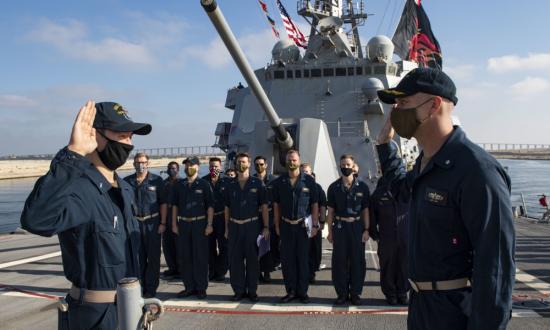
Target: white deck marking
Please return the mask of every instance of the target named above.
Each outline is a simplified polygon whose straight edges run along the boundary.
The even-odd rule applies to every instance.
[[[61,251],[56,251],[58,252],[54,252],[47,254],[39,256],[27,258],[16,261],[9,262],[0,264],[0,269],[2,269],[19,265],[33,262],[37,261],[51,258],[60,256],[61,255]]]
[[[519,269],[516,269],[516,282],[521,282],[530,287],[545,295],[550,295],[550,283],[545,282],[532,275],[528,274],[523,271]]]
[[[163,301],[163,304],[170,306],[184,307],[197,308],[207,308],[228,309],[235,309],[239,306],[240,302],[210,302],[203,300],[184,300],[170,299]]]
[[[295,304],[297,305],[289,304],[281,305],[262,303],[257,303],[251,307],[251,310],[264,311],[269,311],[292,312],[330,312],[334,309],[332,305],[311,305]]]

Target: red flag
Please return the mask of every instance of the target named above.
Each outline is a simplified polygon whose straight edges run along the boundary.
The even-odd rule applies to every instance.
[[[417,62],[420,67],[427,67],[442,68],[442,56],[439,44],[432,31],[428,17],[423,8],[419,0],[407,0],[400,21],[392,39],[395,46],[394,53],[400,56],[402,59]]]

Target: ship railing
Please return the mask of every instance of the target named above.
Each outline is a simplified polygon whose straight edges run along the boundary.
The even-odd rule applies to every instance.
[[[535,194],[537,193],[532,193],[528,194],[520,192],[513,192],[511,197],[512,205],[513,209],[518,209],[515,212],[516,215],[522,215],[529,218],[536,219],[540,220],[547,209],[539,203],[539,199],[542,197],[543,193]],[[547,196],[550,203],[550,193],[546,192],[543,194]]]
[[[141,152],[146,154],[150,157],[154,158],[171,157],[185,157],[190,156],[205,157],[224,156],[225,154],[220,148],[209,146],[185,146],[183,147],[172,147],[150,148],[144,148],[136,149],[131,153],[130,157],[134,157],[136,153]]]
[[[334,122],[326,122],[327,127],[329,132],[329,135],[333,137],[363,137],[368,135],[368,130],[365,121],[343,121],[339,120]]]
[[[530,152],[537,151],[546,152],[550,151],[550,144],[530,144],[522,143],[524,144],[514,143],[476,143],[485,150],[491,152]]]

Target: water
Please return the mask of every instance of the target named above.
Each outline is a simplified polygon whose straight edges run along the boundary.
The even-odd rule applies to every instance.
[[[16,179],[0,180],[0,233],[12,232],[19,227],[20,221],[20,216],[26,199],[33,188],[38,178],[26,178],[24,179]],[[154,168],[150,169],[150,172],[166,178],[168,176],[163,172],[166,168],[162,167],[163,168]],[[204,165],[199,168],[199,175],[201,176],[207,174],[208,170],[208,166]],[[131,174],[135,171],[125,170],[127,171],[119,171],[119,176],[124,177]],[[182,165],[180,175],[184,175]]]
[[[538,203],[538,196],[544,193],[550,197],[550,161],[524,160],[500,160],[501,164],[508,168],[508,172],[512,180],[512,204],[515,206],[521,205],[521,194],[522,192],[526,203],[527,211],[530,216],[539,217],[543,211],[542,207]],[[0,180],[0,232],[9,232],[14,230],[18,227],[20,215],[25,200],[32,189],[37,178],[30,178],[26,179]],[[201,176],[207,173],[207,168],[204,164],[200,169],[199,173]],[[165,168],[152,168],[151,173],[159,174]],[[132,173],[134,171],[121,171],[119,174],[123,177]],[[161,173],[165,178],[167,174]]]

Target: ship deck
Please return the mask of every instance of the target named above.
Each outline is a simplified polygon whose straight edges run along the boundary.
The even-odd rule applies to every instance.
[[[405,306],[387,306],[379,286],[379,270],[375,243],[370,240],[366,247],[367,273],[363,295],[363,306],[352,306],[336,307],[332,304],[336,294],[331,284],[330,265],[331,245],[324,239],[323,262],[326,267],[317,273],[317,283],[310,286],[311,303],[307,305],[297,304],[278,304],[277,300],[285,293],[280,271],[273,272],[273,283],[260,285],[258,291],[260,302],[254,304],[244,300],[238,304],[228,300],[232,293],[227,277],[225,283],[211,282],[207,292],[209,297],[203,301],[192,299],[179,299],[174,296],[183,288],[180,281],[161,279],[158,296],[164,303],[167,312],[153,325],[158,329],[193,328],[220,329],[344,329],[391,329],[406,328],[406,318],[407,310]],[[65,293],[70,284],[64,277],[57,238],[44,238],[24,233],[0,236],[0,305],[4,307],[0,317],[0,329],[57,328],[56,300]],[[534,223],[530,220],[522,218],[516,221],[517,239],[517,281],[514,291],[514,310],[509,329],[535,329],[550,328],[550,224]]]

